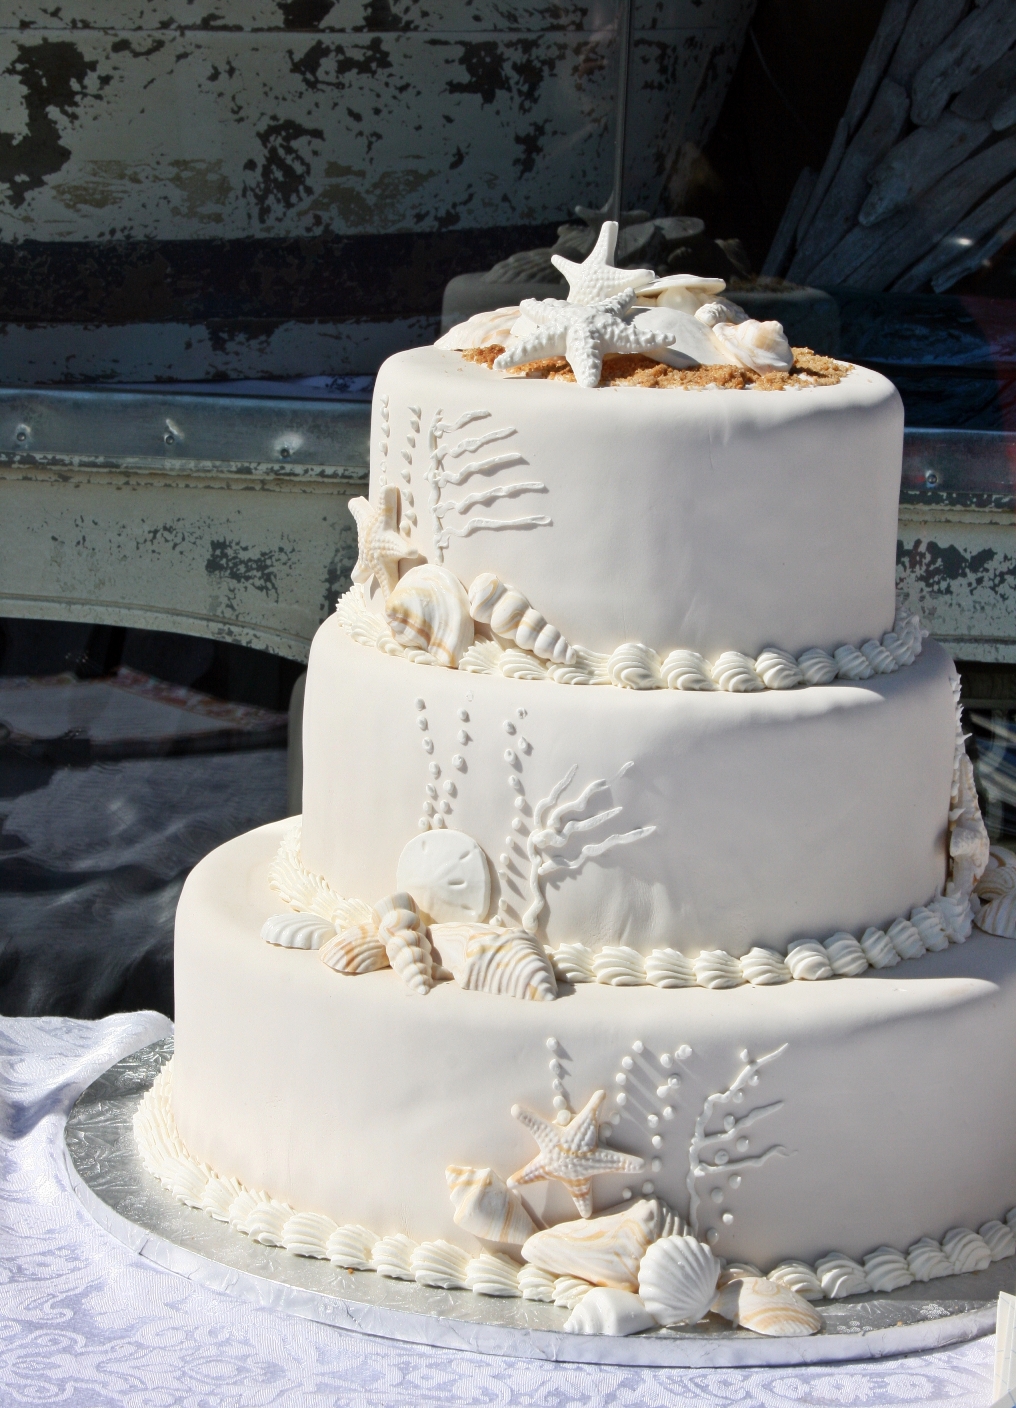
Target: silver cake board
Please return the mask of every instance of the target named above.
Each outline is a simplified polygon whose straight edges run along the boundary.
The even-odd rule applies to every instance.
[[[432,1289],[363,1272],[347,1272],[325,1262],[257,1244],[201,1212],[180,1204],[143,1166],[134,1143],[132,1121],[139,1102],[173,1049],[169,1038],[118,1062],[83,1092],[66,1123],[66,1158],[71,1187],[97,1223],[136,1253],[194,1282],[255,1304],[344,1329],[401,1341],[499,1356],[569,1362],[652,1367],[754,1367],[830,1363],[904,1355],[962,1342],[994,1331],[997,1295],[1016,1283],[1016,1261],[996,1262],[984,1272],[954,1276],[884,1294],[819,1303],[826,1331],[810,1337],[775,1339],[736,1329],[712,1314],[698,1326],[647,1332],[631,1337],[586,1336],[562,1332],[568,1313],[548,1304]]]

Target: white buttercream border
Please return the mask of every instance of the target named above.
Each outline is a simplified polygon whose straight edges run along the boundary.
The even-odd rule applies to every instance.
[[[471,1291],[475,1294],[545,1301],[570,1311],[594,1286],[574,1276],[555,1277],[532,1266],[523,1266],[502,1254],[482,1251],[475,1256],[445,1241],[415,1243],[405,1234],[380,1237],[356,1224],[340,1225],[321,1213],[301,1213],[263,1191],[250,1191],[237,1179],[225,1179],[189,1152],[179,1134],[172,1106],[172,1060],[165,1065],[140,1103],[133,1122],[136,1143],[145,1168],[180,1202],[227,1224],[255,1241],[299,1255],[329,1261],[348,1270],[367,1271],[428,1286]],[[1015,1207],[1002,1219],[986,1221],[978,1232],[962,1228],[948,1229],[941,1242],[923,1237],[904,1253],[881,1245],[859,1263],[839,1252],[830,1252],[815,1265],[793,1262],[798,1280],[810,1278],[828,1300],[892,1289],[903,1282],[892,1279],[904,1271],[907,1278],[925,1280],[982,1269],[990,1262],[1012,1256],[1012,1234],[1016,1233]],[[770,1278],[785,1283],[787,1262],[771,1269]],[[740,1268],[731,1263],[727,1274]],[[741,1274],[756,1274],[753,1267]]]

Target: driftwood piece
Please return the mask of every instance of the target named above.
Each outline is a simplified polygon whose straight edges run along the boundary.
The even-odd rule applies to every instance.
[[[974,120],[990,120],[1006,98],[1016,94],[1016,50],[1010,50],[962,90],[951,104],[951,111],[962,117]]]
[[[820,287],[851,282],[855,287],[876,290],[886,289],[952,230],[953,226],[983,197],[1016,169],[1016,138],[1005,138],[960,165],[911,206],[895,213],[877,226],[856,226],[811,273],[811,281]]]
[[[791,252],[798,223],[817,181],[817,174],[811,167],[805,167],[799,174],[785,208],[761,271],[762,276],[778,276],[783,272]]]
[[[1004,131],[1016,124],[1016,92],[1004,99],[992,117],[992,125],[995,131]]]
[[[871,190],[860,209],[858,220],[861,225],[874,225],[915,200],[980,147],[993,133],[987,121],[973,122],[946,111],[934,126],[918,127],[892,149],[870,176]]]
[[[981,246],[1001,228],[1016,210],[1016,180],[1011,180],[963,217],[927,255],[903,275],[892,287],[899,292],[915,292],[936,277],[948,276],[951,281],[943,286],[950,286],[987,256],[981,252]],[[955,275],[947,274],[955,266],[963,266],[963,272]]]
[[[802,241],[837,172],[850,138],[860,125],[885,73],[913,6],[915,0],[887,0],[875,35],[860,68],[843,116],[838,125],[814,190],[802,216],[798,231],[798,243]]]
[[[1016,236],[1016,208],[1014,208],[995,232],[974,249],[967,251],[933,277],[931,281],[935,293],[941,293],[952,287],[961,279],[978,268]]]
[[[923,64],[914,77],[911,115],[914,122],[922,126],[933,124],[941,114],[950,98],[996,62],[1016,41],[1016,3],[1012,0],[992,0],[981,8],[975,8]]]
[[[909,89],[916,72],[955,28],[963,17],[967,7],[967,0],[916,0],[889,66],[888,75],[895,82]]]
[[[869,192],[868,179],[873,167],[892,149],[906,125],[909,108],[909,96],[904,88],[887,78],[880,86],[866,117],[848,148],[832,183],[805,238],[801,241],[793,264],[791,277],[804,280],[820,259],[838,244],[854,224]]]

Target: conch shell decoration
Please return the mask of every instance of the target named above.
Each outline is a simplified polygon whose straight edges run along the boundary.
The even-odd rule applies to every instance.
[[[474,631],[469,602],[458,578],[446,568],[435,564],[426,564],[409,569],[396,584],[385,602],[385,615],[395,640],[405,649],[426,651],[439,665],[455,670],[463,654],[473,643]]]
[[[473,619],[489,626],[495,636],[506,638],[541,659],[571,666],[576,660],[575,651],[556,629],[533,607],[522,593],[503,584],[495,574],[487,572],[476,577],[469,587],[468,604]]]
[[[406,894],[393,894],[376,907],[380,918],[379,939],[384,945],[388,960],[411,993],[422,995],[429,992],[434,983],[433,962],[429,938],[410,896]]]
[[[504,1244],[520,1246],[537,1231],[536,1226],[526,1211],[517,1195],[507,1188],[503,1180],[489,1168],[477,1169],[471,1167],[451,1165],[444,1172],[454,1210],[453,1219],[457,1226],[483,1240]]]
[[[657,1199],[639,1201],[618,1213],[565,1222],[533,1234],[521,1249],[525,1262],[557,1275],[574,1275],[593,1284],[632,1291],[638,1290],[639,1269],[648,1248],[663,1236],[667,1236],[675,1226],[673,1214]]]

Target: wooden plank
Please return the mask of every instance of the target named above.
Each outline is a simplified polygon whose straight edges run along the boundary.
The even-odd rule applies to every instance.
[[[797,232],[797,242],[800,244],[810,227],[815,214],[839,167],[849,139],[849,133],[845,119],[841,118],[838,124],[817,181],[801,217]],[[796,260],[791,266],[790,277],[795,277]]]
[[[1013,208],[996,230],[962,258],[938,272],[930,281],[934,292],[941,293],[951,288],[968,274],[977,270],[1008,244],[1016,235],[1016,199],[1012,201]]]
[[[972,122],[947,111],[934,126],[919,127],[891,149],[869,177],[871,189],[859,211],[858,220],[861,225],[874,225],[915,200],[980,147],[991,135],[992,129],[988,121]]]
[[[916,72],[961,21],[968,7],[968,0],[916,0],[889,67],[889,77],[909,89]]]
[[[992,125],[995,131],[1006,131],[1016,123],[1016,92],[1008,96],[998,107],[992,117]]]
[[[908,120],[909,95],[902,86],[888,78],[881,83],[867,115],[845,154],[838,171],[799,250],[795,264],[805,281],[810,271],[852,228],[869,192],[869,176],[873,168],[897,141]]]
[[[936,292],[954,284],[964,274],[952,272],[956,267],[968,272],[977,267],[986,256],[981,245],[1001,227],[1005,229],[1008,218],[1016,208],[1016,180],[1007,183],[986,200],[965,215],[935,248],[893,285],[895,292],[916,292],[938,274]]]
[[[951,104],[951,110],[961,116],[973,120],[990,119],[1006,97],[1016,92],[1016,50],[1011,50],[964,88]]]
[[[786,266],[791,253],[797,226],[817,180],[817,172],[806,166],[800,172],[785,208],[761,271],[762,276],[772,277],[780,275]]]
[[[899,211],[876,226],[856,226],[812,272],[811,279],[819,287],[849,283],[858,288],[884,290],[936,245],[973,206],[1016,170],[1016,138],[1000,140],[947,175],[913,206]]]
[[[925,62],[915,75],[912,93],[912,119],[919,125],[929,125],[937,120],[950,98],[996,62],[1016,41],[1016,4],[1011,0],[992,0],[982,8],[973,10]]]

